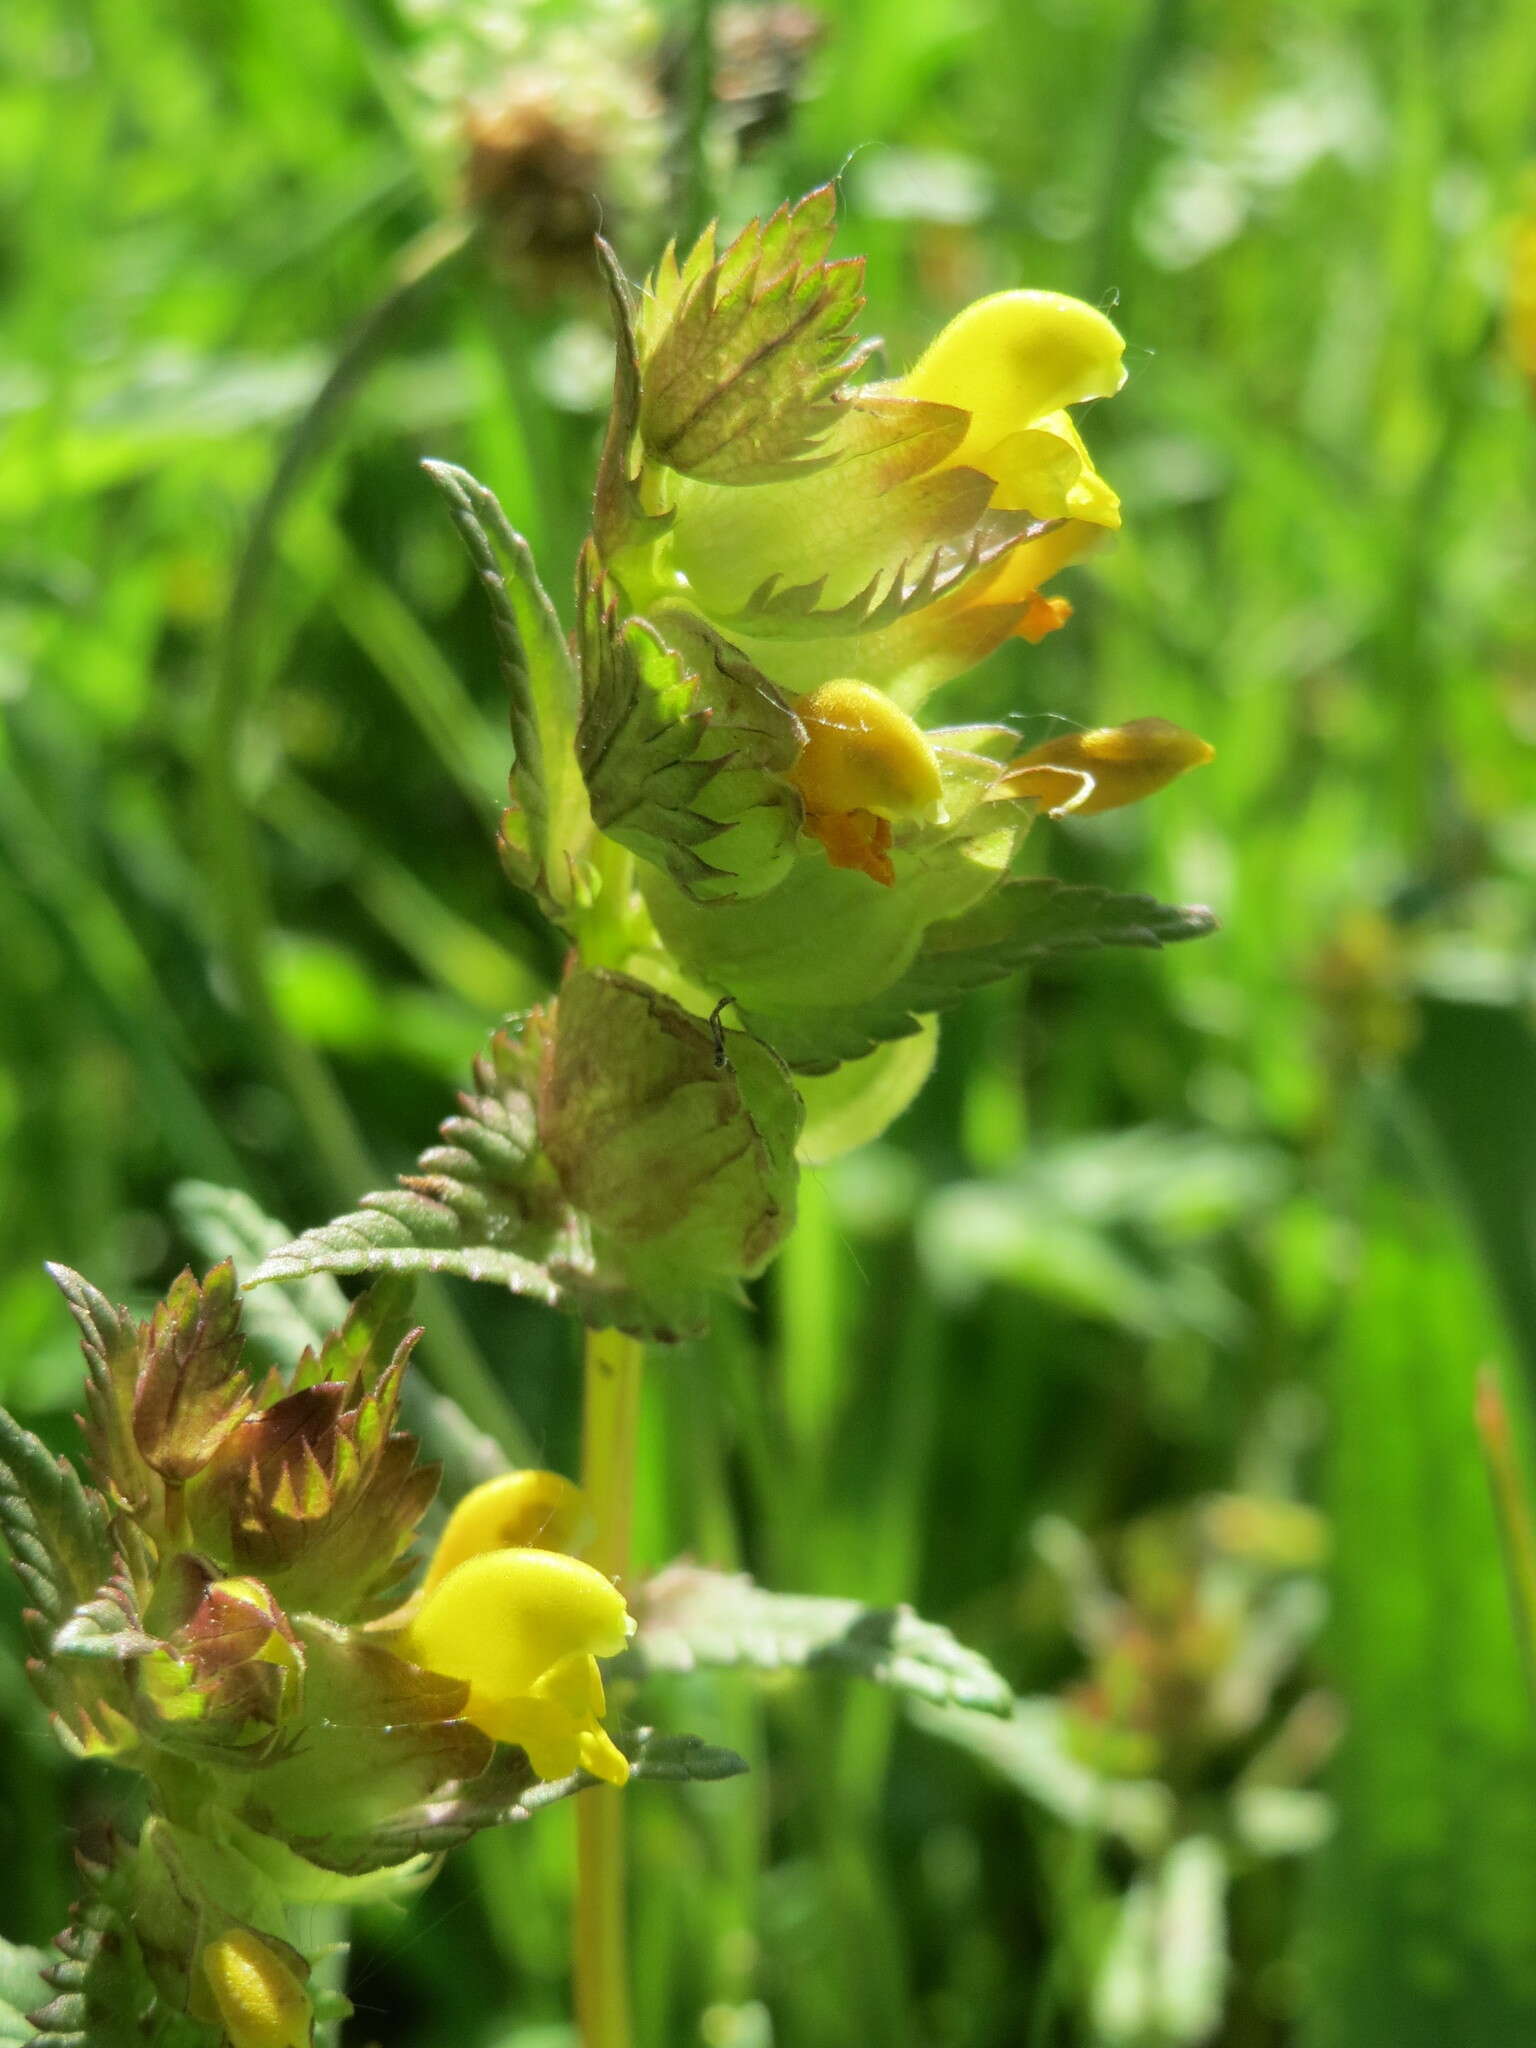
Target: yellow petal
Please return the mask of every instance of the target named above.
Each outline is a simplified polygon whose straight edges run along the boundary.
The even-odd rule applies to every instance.
[[[424,1667],[466,1681],[472,1690],[468,1717],[478,1721],[481,1709],[528,1693],[549,1668],[574,1653],[611,1657],[623,1650],[631,1626],[623,1598],[611,1582],[585,1563],[557,1552],[511,1547],[471,1557],[452,1568],[425,1597],[404,1638],[405,1653]]]
[[[602,1680],[595,1659],[589,1655],[576,1654],[563,1659],[540,1678],[532,1689],[532,1696],[552,1701],[575,1720],[583,1722],[600,1720],[605,1711],[606,1702]]]
[[[991,794],[998,798],[1030,798],[1040,803],[1051,816],[1093,814],[1114,809],[1155,794],[1182,773],[1213,758],[1214,748],[1195,735],[1161,718],[1143,718],[1118,726],[1062,735],[1030,750],[1001,778]]]
[[[312,2037],[312,2008],[302,1975],[276,1947],[248,1928],[235,1927],[211,1941],[202,1949],[200,1962],[232,2048],[308,2048]]]
[[[995,508],[1030,511],[1038,518],[1072,517],[1114,530],[1121,524],[1119,498],[1093,467],[1092,459],[1069,415],[1061,411],[977,454],[977,462],[997,482],[991,502]]]
[[[429,1564],[423,1590],[430,1591],[456,1566],[472,1556],[510,1546],[565,1551],[578,1550],[586,1513],[581,1492],[569,1480],[553,1472],[526,1470],[502,1474],[469,1491],[455,1506]]]
[[[628,1781],[631,1769],[630,1763],[601,1727],[584,1730],[577,1739],[581,1766],[592,1775],[615,1787],[623,1787]]]
[[[581,1765],[581,1738],[585,1729],[555,1702],[535,1698],[530,1695],[500,1703],[475,1720],[493,1738],[524,1750],[536,1775],[545,1781],[567,1777]]]
[[[789,776],[811,815],[866,812],[878,818],[895,819],[932,814],[942,802],[942,783],[935,757],[919,726],[879,691],[857,680],[834,678],[797,700],[795,710],[806,731],[807,743]]]
[[[1048,579],[1106,542],[1105,528],[1071,518],[1037,539],[1025,541],[1010,549],[992,569],[986,570],[963,586],[959,595],[971,605],[1024,604]]]
[[[1070,404],[1115,393],[1124,382],[1123,339],[1104,315],[1082,301],[1051,292],[1021,290],[1000,293],[973,303],[948,324],[900,386],[901,394],[959,406],[971,414],[971,425],[955,460],[964,461]]]
[[[567,1776],[580,1767],[616,1786],[628,1782],[630,1764],[600,1726],[605,1703],[601,1677],[591,1656],[576,1655],[562,1660],[537,1682],[528,1694],[487,1708],[478,1724],[497,1739],[525,1749],[535,1773],[544,1780]]]

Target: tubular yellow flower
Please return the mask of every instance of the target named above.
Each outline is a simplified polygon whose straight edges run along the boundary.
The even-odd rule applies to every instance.
[[[208,1942],[201,1952],[201,1966],[232,2048],[308,2048],[313,2036],[312,2008],[303,1978],[279,1948],[250,1929],[236,1927]]]
[[[1108,318],[1082,301],[1045,291],[1014,290],[976,301],[951,321],[895,390],[905,396],[959,407],[969,415],[965,435],[949,461],[979,470],[993,480],[992,510],[1023,510],[1064,524],[1009,551],[996,565],[963,587],[963,610],[977,605],[1022,604],[1027,610],[1013,630],[1033,641],[1065,622],[1071,608],[1037,598],[1040,586],[1120,524],[1119,498],[1097,472],[1066,407],[1113,394],[1125,383],[1123,339]]]
[[[996,799],[1027,798],[1038,801],[1050,816],[1090,815],[1118,808],[1155,794],[1181,774],[1212,759],[1215,751],[1205,740],[1161,718],[1142,718],[1117,726],[1061,735],[1033,748],[1012,765],[990,794]]]
[[[942,785],[937,762],[921,728],[877,690],[853,679],[838,679],[822,685],[799,700],[796,710],[808,738],[789,778],[805,803],[805,829],[820,841],[834,867],[857,869],[889,887],[895,879],[889,855],[892,819],[936,816],[942,804]]]
[[[581,1551],[588,1516],[580,1490],[561,1474],[537,1470],[524,1470],[502,1474],[469,1491],[456,1505],[431,1557],[422,1590],[429,1593],[453,1568],[472,1556],[507,1547],[529,1547],[573,1553]]]
[[[677,479],[670,488],[676,515],[669,556],[698,603],[777,685],[807,691],[852,670],[912,709],[934,685],[972,666],[1012,633],[1034,641],[1066,622],[1069,605],[1040,597],[1040,586],[1121,524],[1118,498],[1096,469],[1067,408],[1118,391],[1125,378],[1122,337],[1102,312],[1051,291],[1014,290],[980,299],[947,324],[906,377],[851,390],[808,475],[745,486]],[[1031,538],[1016,534],[1021,515],[1056,524]],[[768,590],[814,594],[777,610]],[[867,600],[874,612],[867,624],[838,610]],[[827,621],[814,633],[804,630],[806,604]],[[937,585],[911,595],[931,563]],[[881,601],[905,590],[910,600],[881,608]]]
[[[600,1725],[606,1702],[595,1659],[622,1652],[632,1627],[621,1593],[591,1566],[558,1552],[526,1547],[509,1547],[480,1552],[454,1565],[430,1588],[406,1630],[400,1648],[416,1663],[469,1684],[466,1717],[494,1739],[523,1747],[540,1778],[560,1778],[580,1767],[616,1786],[627,1782],[630,1766]]]

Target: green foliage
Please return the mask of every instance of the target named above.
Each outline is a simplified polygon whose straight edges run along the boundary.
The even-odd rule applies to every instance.
[[[1488,1480],[1474,1425],[1475,1372],[1496,1339],[1464,1253],[1429,1213],[1380,1197],[1366,1207],[1367,1255],[1331,1359],[1336,1428],[1330,1488],[1337,1543],[1335,1615],[1329,1662],[1351,1712],[1336,1776],[1339,1824],[1317,1874],[1309,1937],[1313,1990],[1303,2039],[1313,2048],[1455,2041],[1472,2048],[1518,2039],[1536,2008],[1536,1972],[1521,1895],[1536,1856],[1536,1735]]]
[[[663,867],[678,887],[699,902],[759,896],[783,879],[794,857],[803,808],[784,778],[804,743],[803,731],[783,700],[754,669],[696,617],[659,610],[652,620],[624,616],[590,548],[581,558],[579,628],[585,695],[576,746],[597,826],[631,850]]]
[[[114,1560],[107,1517],[101,1497],[83,1486],[70,1464],[50,1454],[37,1438],[0,1409],[0,1522],[19,1578],[42,1623],[60,1626],[76,1606],[93,1595],[109,1576]]]
[[[799,1104],[782,1066],[768,1050],[740,1032],[720,1034],[653,989],[619,975],[585,974],[568,981],[550,1015],[530,1018],[520,1035],[500,1031],[475,1066],[476,1089],[398,1190],[366,1196],[361,1208],[268,1253],[247,1285],[327,1273],[450,1273],[495,1283],[572,1311],[592,1323],[665,1339],[701,1325],[710,1291],[760,1269],[792,1219]],[[706,1186],[712,1198],[696,1212],[694,1202]]]
[[[419,1804],[436,1804],[460,1780],[477,1778],[491,1758],[492,1742],[460,1716],[468,1693],[462,1684],[408,1664],[383,1646],[339,1631],[316,1617],[305,1617],[297,1626],[305,1650],[306,1740],[286,1759],[249,1778],[240,1813],[246,1822],[324,1868],[354,1875],[403,1863],[415,1850],[400,1848],[398,1814]]]
[[[188,2040],[205,2041],[208,2032],[162,2014],[143,2020],[152,1995],[136,1940],[124,1915],[104,1900],[92,1899],[74,1910],[70,1926],[60,1938],[62,1957],[47,1972],[55,1995],[32,2014],[37,2038],[56,2048],[160,2048],[180,2048]]]
[[[240,1275],[255,1268],[263,1257],[292,1238],[289,1228],[264,1213],[246,1192],[190,1180],[179,1185],[171,1195],[178,1220],[200,1256],[214,1263],[228,1259]],[[325,1274],[308,1281],[245,1296],[242,1320],[248,1339],[278,1360],[290,1361],[315,1344],[323,1344],[347,1317],[348,1304],[339,1286]]]
[[[967,913],[929,925],[911,965],[877,998],[863,1004],[777,1010],[755,1000],[742,1010],[743,1021],[773,1044],[792,1069],[824,1073],[843,1061],[859,1059],[884,1042],[913,1034],[922,1016],[948,1010],[976,989],[1009,976],[1031,962],[1055,955],[1118,945],[1153,948],[1205,935],[1216,929],[1214,915],[1203,907],[1173,907],[1149,899],[1046,878],[1006,883]]]
[[[251,1409],[252,1399],[242,1359],[243,1340],[239,1328],[240,1305],[232,1263],[223,1262],[200,1285],[188,1269],[179,1276],[141,1339],[139,1367],[131,1382],[116,1376],[107,1395],[121,1412],[127,1407],[136,1455],[167,1486],[177,1485],[202,1469],[231,1438]]]
[[[758,1587],[745,1575],[729,1575],[679,1562],[649,1581],[637,1603],[638,1632],[625,1663],[638,1674],[741,1667],[767,1672],[798,1668],[860,1678],[917,1700],[1005,1716],[1014,1702],[1011,1690],[984,1658],[960,1644],[949,1630],[924,1621],[907,1607],[877,1608],[852,1600],[789,1594]]]
[[[651,286],[640,338],[643,391],[638,424],[649,457],[689,477],[740,487],[796,475],[816,459],[819,441],[837,421],[840,388],[861,368],[870,351],[858,349],[854,324],[863,305],[863,260],[824,261],[837,211],[835,190],[827,184],[793,205],[786,202],[766,222],[754,221],[718,259],[710,229],[680,265],[670,247]]]
[[[98,1594],[121,1562],[114,1546],[106,1504],[94,1490],[83,1486],[71,1465],[51,1455],[38,1439],[0,1408],[0,1528],[28,1603],[25,1616],[34,1653],[27,1670],[61,1737],[79,1755],[111,1755],[134,1746],[122,1673],[91,1658],[84,1667],[52,1656],[54,1640]]]
[[[44,2003],[50,1993],[42,1973],[50,1965],[50,1957],[43,1951],[0,1940],[0,2040],[7,2048],[33,2039],[36,2031],[26,2016]]]
[[[510,526],[495,495],[463,469],[431,461],[424,466],[446,498],[491,609],[502,675],[509,699],[513,746],[512,788],[518,808],[503,826],[503,845],[528,863],[518,876],[558,921],[570,904],[577,885],[575,862],[589,837],[590,821],[573,750],[579,710],[579,683],[554,610],[538,578],[528,544]]]
[[[515,1825],[570,1797],[598,1786],[599,1781],[583,1770],[559,1780],[538,1781],[520,1752],[501,1750],[492,1766],[470,1782],[414,1809],[401,1810],[386,1827],[375,1832],[367,1853],[397,1866],[412,1856],[441,1853],[483,1830]],[[631,1781],[673,1784],[718,1782],[743,1774],[749,1766],[734,1751],[690,1735],[641,1728],[618,1732],[615,1743],[630,1762]]]
[[[771,1049],[749,1034],[708,1024],[640,981],[613,973],[584,971],[568,976],[559,996],[555,1037],[540,1097],[540,1137],[568,1195],[622,1260],[637,1291],[657,1286],[724,1286],[760,1272],[793,1225],[801,1106],[784,1066]]]

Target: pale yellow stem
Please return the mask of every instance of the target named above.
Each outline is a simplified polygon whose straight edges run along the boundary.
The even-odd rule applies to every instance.
[[[625,1793],[597,1786],[577,1798],[578,1874],[574,1967],[576,2006],[583,2048],[628,2048],[631,2041],[627,1955],[623,1825]],[[639,1404],[644,1349],[638,1341],[613,1330],[588,1332],[585,1352],[582,1486],[597,1529],[587,1559],[623,1588],[629,1574]]]

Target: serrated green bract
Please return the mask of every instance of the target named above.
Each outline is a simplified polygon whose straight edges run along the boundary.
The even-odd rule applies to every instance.
[[[86,1875],[94,1880],[91,1893],[71,1909],[70,1924],[55,1940],[60,1954],[43,1973],[54,1995],[28,2015],[37,2038],[52,2048],[183,2048],[183,2044],[212,2044],[213,2033],[173,2011],[152,2010],[153,1990],[126,1903],[116,1899],[112,1873],[87,1869]]]
[[[242,1422],[188,1495],[188,1521],[195,1539],[228,1560],[235,1573],[257,1573],[285,1605],[356,1621],[388,1605],[406,1566],[404,1553],[437,1487],[437,1471],[418,1464],[416,1442],[396,1427],[402,1379],[418,1331],[402,1339],[393,1352],[375,1351],[371,1343],[348,1346],[348,1325],[330,1354],[305,1354],[288,1389],[272,1384],[268,1402]],[[369,1317],[366,1296],[348,1322]],[[312,1377],[329,1369],[346,1377]]]
[[[617,1045],[604,1099],[611,1103],[632,1090],[623,1116],[639,1114],[657,1070],[691,1087],[680,1114],[698,1116],[691,1170],[717,1176],[722,1209],[703,1223],[701,1243],[690,1247],[687,1232],[624,1241],[625,1212],[612,1187],[575,1158],[562,1082],[546,1082],[560,1070],[561,1002],[496,1035],[475,1065],[474,1086],[400,1187],[365,1196],[359,1209],[274,1250],[247,1279],[246,1286],[323,1274],[444,1272],[495,1283],[605,1325],[666,1342],[707,1326],[711,1295],[760,1264],[792,1215],[793,1151],[800,1107],[783,1069],[759,1046],[736,1057],[743,1034],[728,1034],[731,1056],[716,1067],[717,1036],[706,1023],[650,989],[616,977],[596,977],[640,992],[621,1004],[636,1042],[623,1055],[634,1068],[627,1081]],[[582,1031],[583,1057],[601,1057]]]
[[[1007,881],[965,914],[928,925],[910,961],[882,992],[858,1002],[792,1005],[747,1001],[742,1020],[773,1044],[793,1070],[824,1073],[843,1061],[861,1059],[881,1043],[913,1034],[924,1016],[950,1009],[975,989],[1005,978],[1030,962],[1053,955],[1116,946],[1153,948],[1206,935],[1216,928],[1213,913],[1199,906],[1169,906],[1147,897],[1043,878]]]
[[[854,324],[862,307],[863,260],[823,261],[835,220],[835,192],[826,185],[793,206],[784,205],[765,222],[754,220],[718,259],[713,230],[707,231],[681,267],[670,249],[653,283],[639,331],[643,388],[637,421],[648,458],[686,475],[744,487],[795,474],[817,458],[818,442],[838,418],[838,393],[870,353],[858,347]]]
[[[775,889],[747,903],[698,903],[653,868],[640,873],[640,886],[661,942],[697,987],[733,1001],[744,1018],[792,1016],[877,1003],[909,969],[932,922],[960,916],[997,888],[1028,822],[1021,807],[981,801],[997,767],[980,757],[941,748],[935,755],[943,778],[946,822],[904,821],[895,826],[891,850],[892,886],[882,886],[860,871],[830,865],[820,845],[803,836],[786,877]],[[762,1031],[770,1044],[785,1052],[772,1030]]]
[[[759,1273],[793,1224],[801,1105],[783,1065],[767,1047],[743,1032],[714,1029],[644,983],[608,972],[580,972],[568,978],[559,998],[559,1025],[540,1096],[540,1132],[567,1192],[635,1275],[674,1274],[690,1282],[720,1285]]]
[[[576,745],[596,824],[630,850],[665,869],[680,889],[698,901],[757,897],[782,880],[793,860],[803,811],[799,797],[784,778],[804,744],[804,733],[783,700],[747,662],[693,615],[663,609],[652,619],[624,618],[590,548],[583,556],[579,605],[585,697]]]
[[[133,1748],[136,1740],[124,1674],[111,1658],[59,1659],[52,1654],[55,1634],[68,1627],[77,1611],[93,1602],[120,1565],[106,1505],[94,1490],[83,1486],[73,1468],[51,1454],[39,1440],[0,1409],[0,1526],[27,1600],[25,1616],[33,1650],[27,1671],[65,1745],[79,1755],[110,1755]]]
[[[469,1691],[462,1683],[408,1663],[378,1642],[360,1638],[310,1615],[294,1624],[305,1654],[305,1737],[289,1757],[250,1777],[237,1810],[244,1822],[326,1869],[351,1872],[387,1867],[403,1859],[388,1825],[396,1813],[442,1794],[446,1787],[477,1777],[491,1759],[492,1741],[461,1716]]]
[[[822,1670],[860,1678],[934,1704],[964,1707],[990,1715],[1008,1715],[1013,1705],[1012,1689],[983,1657],[962,1645],[947,1629],[923,1620],[905,1606],[878,1608],[854,1600],[780,1593],[761,1588],[744,1574],[726,1574],[679,1562],[654,1577],[636,1598],[637,1632],[625,1664],[640,1673],[718,1667]]]
[[[42,1973],[57,1958],[50,1958],[45,1952],[0,1938],[0,2044],[24,2043],[34,2038],[35,2030],[25,2015],[47,2002],[49,1985]]]
[[[580,701],[576,673],[553,608],[540,583],[526,542],[511,528],[494,494],[465,471],[445,463],[427,462],[425,468],[447,500],[491,609],[503,679],[507,689],[514,748],[511,788],[517,805],[503,834],[504,851],[523,857],[516,878],[539,898],[557,921],[569,910],[591,823],[572,752]]]
[[[180,1487],[204,1466],[250,1410],[253,1396],[245,1369],[233,1266],[225,1260],[199,1284],[189,1270],[179,1276],[149,1323],[136,1323],[67,1267],[49,1267],[79,1325],[87,1364],[87,1436],[94,1473],[108,1499],[152,1542],[164,1543]]]
[[[183,1181],[172,1190],[171,1203],[178,1222],[200,1256],[212,1263],[230,1258],[241,1275],[253,1270],[265,1255],[289,1240],[293,1233],[240,1190],[201,1181]],[[286,1361],[324,1340],[347,1318],[348,1302],[339,1285],[328,1275],[318,1275],[311,1281],[282,1290],[246,1296],[242,1319],[249,1345],[265,1356]]]
[[[386,1855],[392,1866],[414,1856],[439,1854],[486,1828],[524,1823],[546,1807],[598,1786],[599,1780],[582,1770],[560,1780],[538,1781],[520,1751],[502,1749],[484,1774],[459,1786],[450,1785],[430,1801],[400,1811],[377,1830],[368,1845],[369,1855]],[[615,1733],[615,1745],[630,1762],[630,1782],[718,1782],[744,1773],[749,1766],[736,1752],[694,1736],[642,1728]]]
[[[599,236],[595,246],[608,297],[615,342],[615,362],[613,398],[597,473],[594,496],[593,535],[605,560],[629,549],[646,549],[658,541],[671,526],[671,513],[658,514],[648,508],[642,494],[638,444],[641,397],[641,366],[630,286],[611,247]]]

